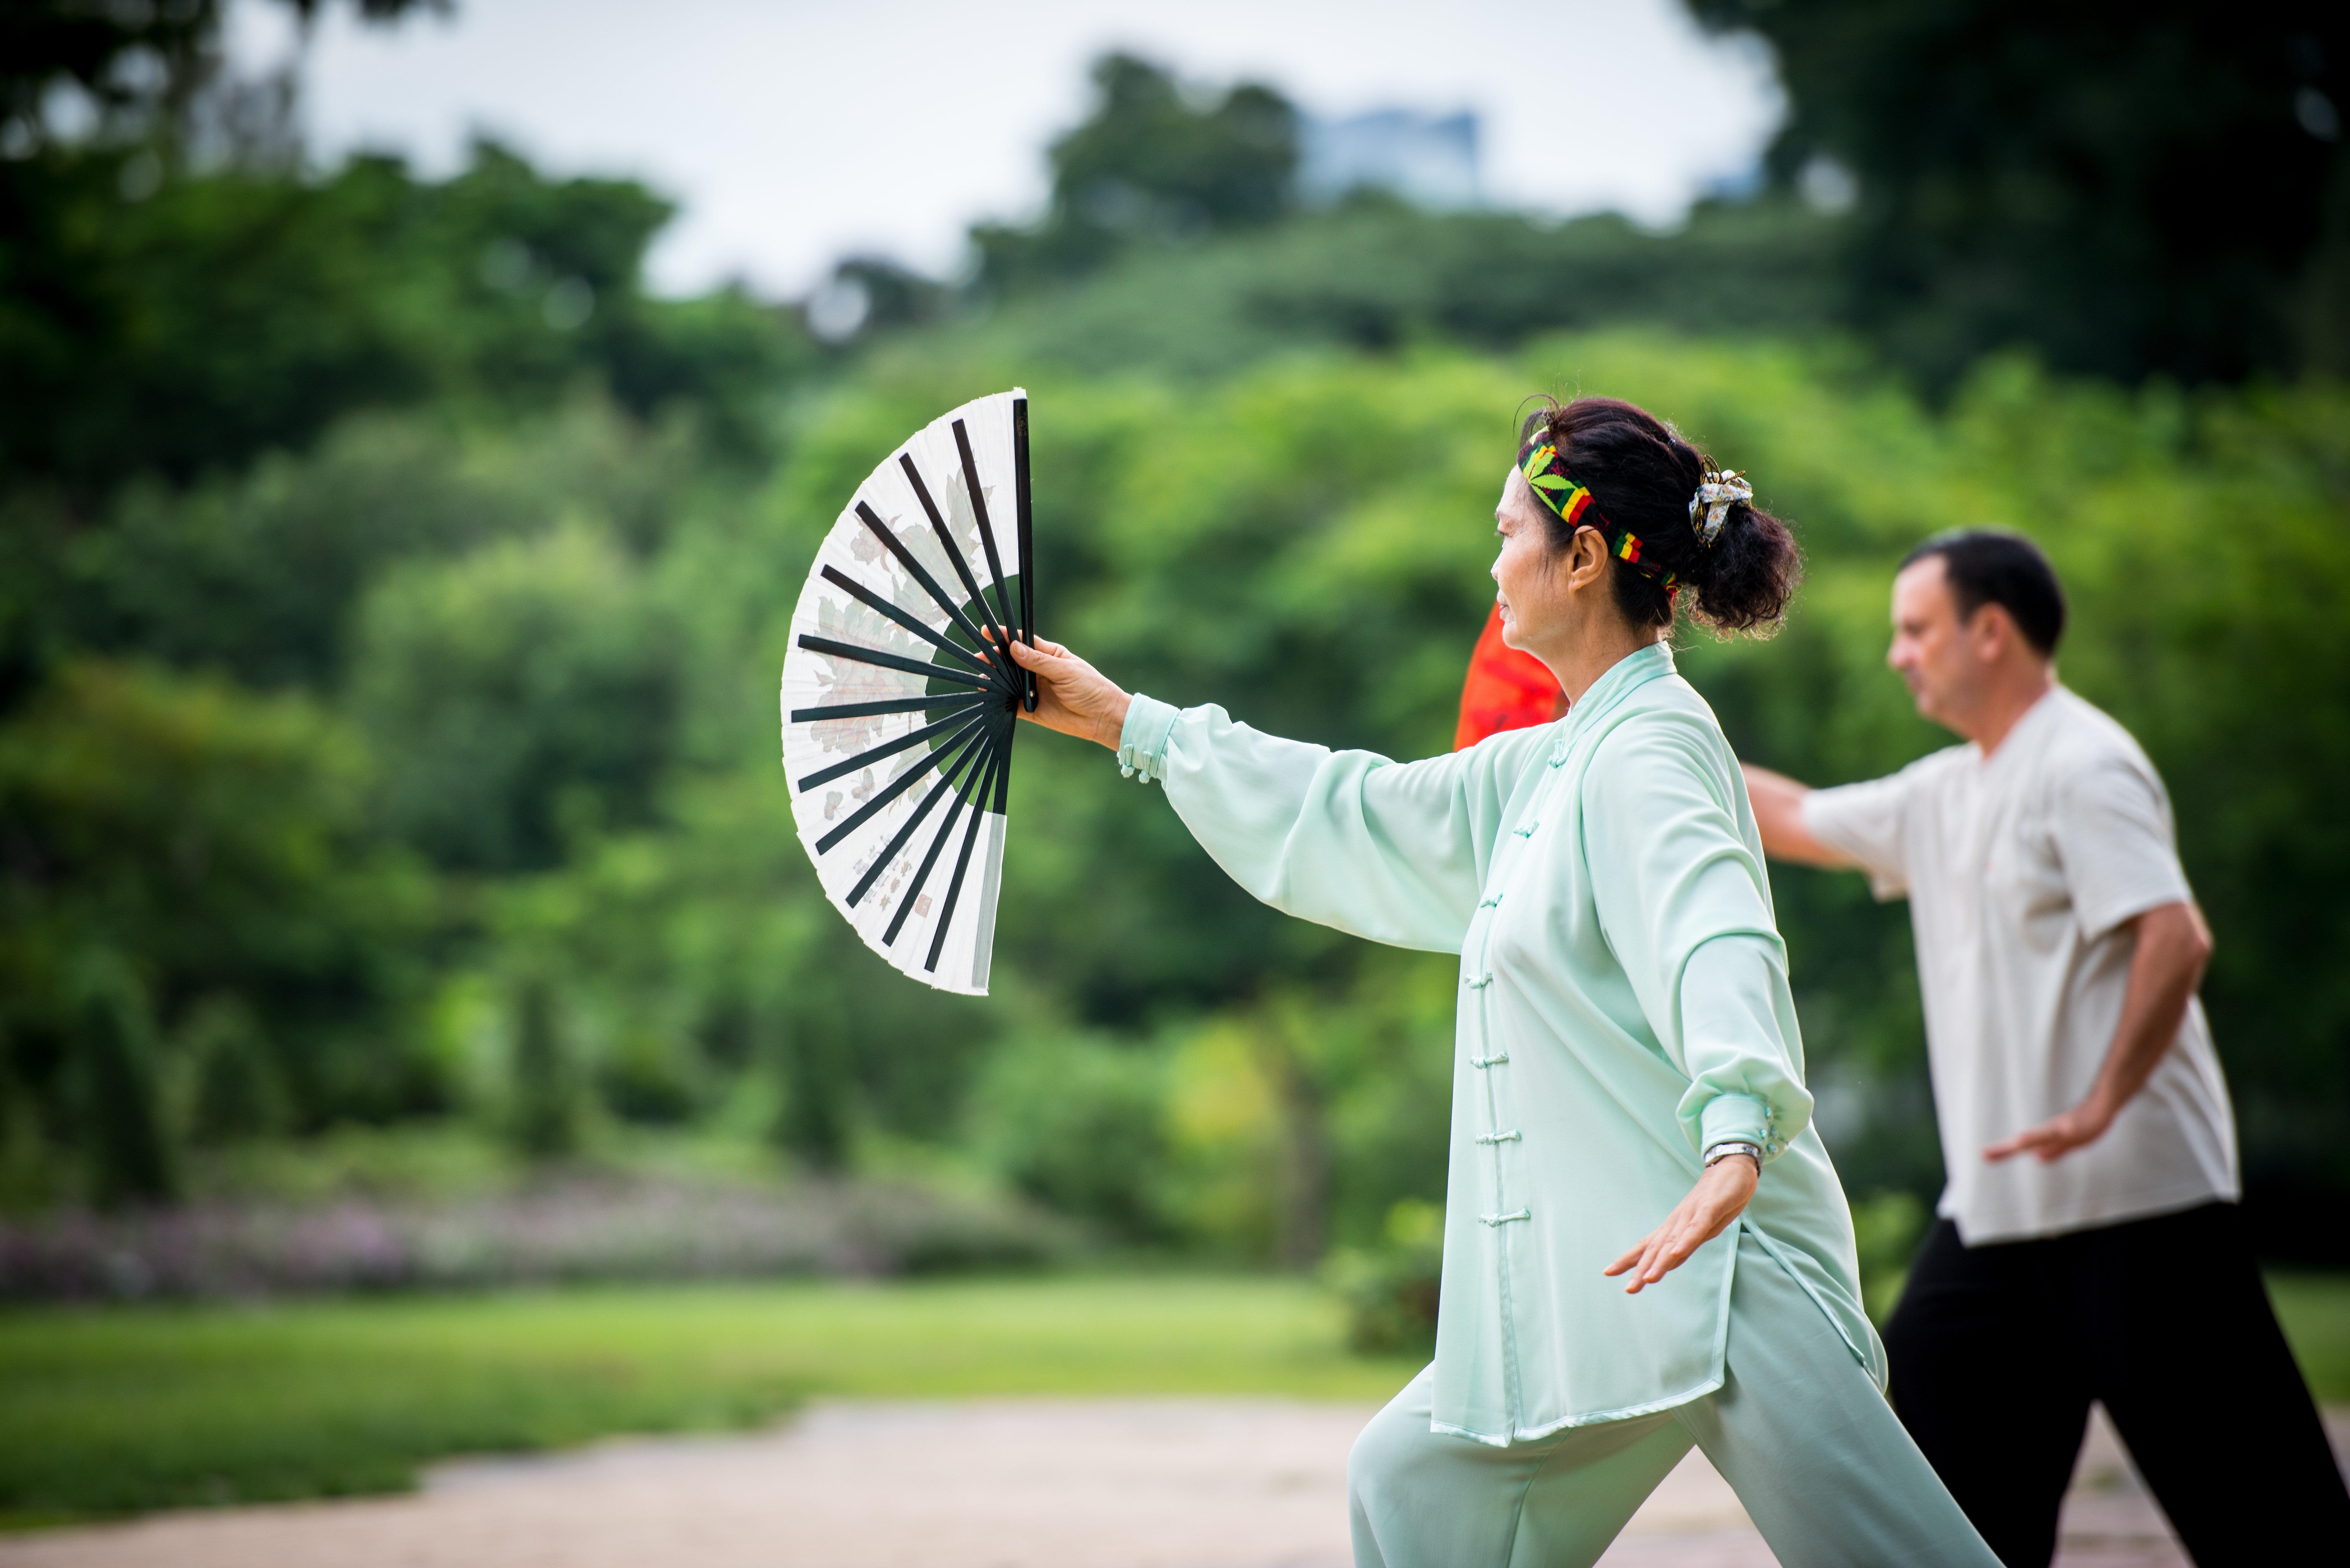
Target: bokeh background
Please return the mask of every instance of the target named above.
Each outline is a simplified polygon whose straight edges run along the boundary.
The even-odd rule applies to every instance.
[[[1991,523],[2041,540],[2074,597],[2063,678],[2137,733],[2166,776],[2218,950],[2204,992],[2239,1109],[2251,1219],[2320,1393],[2350,1389],[2350,19],[2334,5],[2065,4],[1716,0],[1630,7],[1206,8],[1187,24],[1065,4],[984,29],[942,7],[661,6],[28,0],[0,14],[0,1521],[398,1485],[436,1453],[760,1418],[814,1390],[1253,1386],[1385,1392],[1426,1345],[1444,1164],[1452,967],[1277,918],[1227,883],[1166,809],[1087,747],[1028,732],[1015,775],[993,997],[941,997],[889,972],[826,906],[794,835],[776,753],[774,685],[800,578],[845,496],[904,435],[962,400],[1020,382],[1034,397],[1039,618],[1127,684],[1290,734],[1409,758],[1441,750],[1487,602],[1491,500],[1527,394],[1608,391],[1666,413],[1798,525],[1809,577],[1784,634],[1761,646],[1683,637],[1680,656],[1744,756],[1823,784],[1877,775],[1942,744],[1881,664],[1891,566],[1932,530]],[[1888,1306],[1940,1179],[1906,916],[1847,877],[1774,870],[1824,1132],[1856,1204],[1873,1311]],[[840,1295],[825,1280],[980,1278]]]

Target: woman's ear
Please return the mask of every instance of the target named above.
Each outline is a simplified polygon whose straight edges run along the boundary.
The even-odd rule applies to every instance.
[[[1576,592],[1590,589],[1603,580],[1609,566],[1609,556],[1603,535],[1596,529],[1583,527],[1574,535],[1565,554],[1568,586]]]

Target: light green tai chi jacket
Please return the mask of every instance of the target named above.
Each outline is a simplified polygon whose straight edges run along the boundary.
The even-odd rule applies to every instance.
[[[1810,1126],[1801,1046],[1758,834],[1736,761],[1711,711],[1659,643],[1614,665],[1557,723],[1496,734],[1467,751],[1409,764],[1263,735],[1210,705],[1182,711],[1138,694],[1121,733],[1120,763],[1163,785],[1185,825],[1233,879],[1272,907],[1384,943],[1461,955],[1448,1194],[1431,1428],[1498,1445],[1679,1406],[1722,1386],[1737,1226],[1636,1296],[1600,1271],[1663,1220],[1700,1176],[1701,1150],[1724,1138],[1762,1147],[1766,1169],[1741,1224],[1794,1276],[1881,1388],[1884,1352],[1862,1310],[1849,1210],[1825,1149]]]

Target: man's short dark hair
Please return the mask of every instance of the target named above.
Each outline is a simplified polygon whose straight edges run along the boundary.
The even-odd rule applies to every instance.
[[[1939,534],[1915,547],[1900,563],[1904,568],[1928,556],[1940,556],[1960,618],[1967,621],[1986,603],[1997,604],[2006,610],[2027,642],[2043,658],[2054,655],[2066,622],[2066,603],[2059,579],[2043,553],[2033,542],[2020,535],[1995,530],[1973,529]]]

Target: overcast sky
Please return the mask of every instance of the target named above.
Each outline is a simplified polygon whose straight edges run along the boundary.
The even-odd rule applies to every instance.
[[[1163,61],[1194,81],[1268,80],[1313,113],[1337,116],[1382,106],[1482,115],[1485,188],[1495,202],[1564,214],[1612,207],[1667,224],[1711,183],[1750,171],[1782,111],[1768,57],[1756,44],[1705,38],[1674,0],[1563,0],[1540,7],[1487,0],[1198,0],[1149,6],[1100,0],[458,0],[454,16],[367,28],[334,6],[307,43],[305,118],[315,151],[328,158],[357,147],[403,151],[425,171],[447,172],[476,130],[499,136],[553,170],[636,174],[680,202],[683,210],[651,257],[655,286],[676,294],[739,275],[769,295],[805,294],[844,253],[878,252],[938,274],[953,269],[972,219],[1033,213],[1045,197],[1044,143],[1085,112],[1087,62],[1113,46]],[[231,48],[246,67],[268,66],[296,46],[281,5],[235,0]]]

